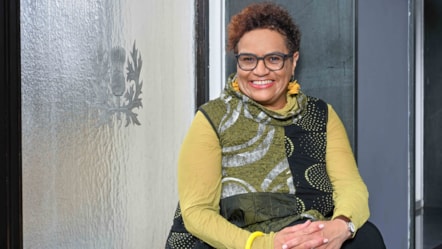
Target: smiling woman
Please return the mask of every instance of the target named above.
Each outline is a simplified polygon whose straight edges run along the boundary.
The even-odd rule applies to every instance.
[[[286,93],[288,85],[295,69],[299,53],[295,52],[290,55],[285,43],[285,37],[278,32],[270,29],[257,29],[245,33],[239,41],[236,47],[238,54],[238,67],[236,80],[238,83],[240,91],[265,107],[272,110],[277,110],[283,108],[286,103]],[[248,58],[253,58],[246,61],[240,60],[244,55]],[[257,55],[262,56],[262,61],[254,58],[258,58]],[[249,68],[243,69],[246,64]],[[250,63],[252,63],[253,67],[250,67]],[[285,63],[287,57],[288,63]],[[269,59],[264,60],[265,57]]]
[[[355,65],[356,60],[355,51],[356,19],[355,6],[357,1],[328,0],[324,1],[299,0],[295,1],[287,0],[275,0],[274,2],[284,7],[296,22],[302,32],[302,42],[298,42],[299,52],[295,78],[302,86],[303,92],[316,96],[332,104],[342,120],[346,128],[351,145],[355,150],[356,142],[355,126],[356,118],[356,80]],[[225,1],[225,16],[226,24],[236,14],[246,6],[258,1],[254,0],[245,0],[241,1]],[[234,55],[234,50],[227,51],[225,76],[227,77],[236,69],[237,65]],[[217,88],[218,77],[211,81],[210,89]],[[211,27],[211,33],[219,32]],[[212,62],[210,68],[217,67]],[[338,13],[333,16],[328,13]]]
[[[376,227],[368,221],[369,213],[367,188],[358,171],[343,124],[331,105],[320,99],[304,94],[293,77],[299,56],[300,32],[287,11],[280,6],[272,3],[251,4],[231,19],[228,29],[228,48],[236,54],[236,72],[230,76],[220,97],[206,103],[199,108],[181,148],[178,170],[179,203],[172,228],[165,248],[315,248],[327,244],[327,248],[360,248],[381,249],[385,248],[382,237]]]

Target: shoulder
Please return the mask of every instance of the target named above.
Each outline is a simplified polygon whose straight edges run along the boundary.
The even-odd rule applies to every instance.
[[[310,104],[316,105],[321,107],[326,109],[329,104],[325,101],[324,100],[317,97],[306,95],[307,99],[307,102]]]
[[[204,114],[204,116],[210,120],[214,118],[216,117],[214,116],[221,116],[225,114],[227,110],[227,106],[225,102],[221,98],[217,98],[207,102],[199,107],[198,110],[199,111]]]
[[[306,107],[307,111],[321,112],[322,113],[326,116],[328,116],[329,110],[329,109],[331,106],[330,104],[323,100],[319,98],[307,95],[306,94],[307,102]]]
[[[226,103],[223,99],[219,98],[218,98],[211,100],[202,105],[198,108],[198,112],[202,114],[207,120],[211,125],[214,130],[217,131],[220,123],[221,123],[221,121],[228,111],[228,107]]]
[[[210,110],[214,108],[221,108],[225,106],[225,101],[223,101],[219,96],[218,98],[210,100],[207,102],[203,104],[199,107],[198,106],[198,110]]]

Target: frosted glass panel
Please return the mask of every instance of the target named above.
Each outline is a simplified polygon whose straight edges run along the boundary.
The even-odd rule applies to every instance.
[[[161,248],[171,223],[177,199],[175,178],[176,160],[179,146],[193,115],[193,1],[178,2],[173,1],[63,0],[21,0],[22,75],[23,231],[24,248]]]

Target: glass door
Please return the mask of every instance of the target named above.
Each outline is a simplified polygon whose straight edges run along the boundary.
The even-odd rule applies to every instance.
[[[23,247],[55,249],[70,248],[94,248],[98,249],[121,248],[162,248],[169,230],[177,202],[176,171],[176,161],[180,143],[194,114],[193,71],[193,3],[186,1],[129,1],[121,0],[75,1],[67,0],[57,1],[45,0],[37,1],[21,0],[21,7],[22,112],[23,210]]]

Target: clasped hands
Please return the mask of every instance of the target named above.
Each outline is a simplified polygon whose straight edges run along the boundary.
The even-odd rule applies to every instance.
[[[274,240],[274,248],[277,249],[313,249],[311,248],[320,249],[340,249],[342,245],[351,235],[348,230],[346,222],[340,219],[335,219],[330,221],[315,221],[313,222],[309,220],[303,223],[285,228],[276,233]]]

